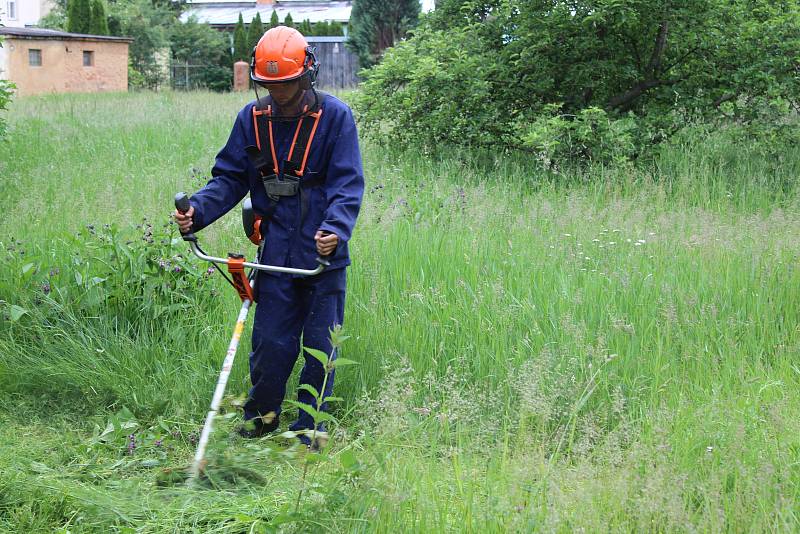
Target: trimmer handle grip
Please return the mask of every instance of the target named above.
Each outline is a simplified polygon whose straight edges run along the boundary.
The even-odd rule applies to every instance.
[[[190,204],[189,197],[185,192],[180,192],[175,195],[175,206],[178,211],[182,213],[188,212],[191,206]]]
[[[183,214],[187,213],[191,207],[190,200],[189,196],[184,192],[180,192],[175,195],[174,202],[175,206],[178,211]],[[182,233],[183,241],[196,241],[196,237],[194,235],[191,231],[187,233]]]
[[[330,266],[330,261],[327,259],[331,256],[329,255],[331,254],[323,256],[321,255],[316,257],[316,262],[325,268],[326,268]],[[322,231],[322,235],[325,236],[332,234],[328,231]]]

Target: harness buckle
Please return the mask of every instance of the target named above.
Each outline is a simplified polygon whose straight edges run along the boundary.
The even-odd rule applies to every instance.
[[[271,200],[276,201],[281,197],[289,197],[297,195],[299,190],[299,181],[291,178],[282,179],[274,174],[261,177],[267,194]]]

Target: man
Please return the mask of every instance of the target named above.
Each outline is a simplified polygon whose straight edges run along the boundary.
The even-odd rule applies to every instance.
[[[277,429],[288,378],[303,345],[331,353],[329,329],[343,322],[347,266],[349,262],[348,245],[360,207],[364,184],[357,134],[351,109],[338,99],[313,89],[319,65],[313,51],[299,31],[281,25],[266,32],[255,46],[250,68],[257,99],[240,110],[226,145],[218,154],[209,183],[191,197],[191,207],[185,214],[174,212],[182,233],[202,230],[240,202],[249,191],[255,211],[263,215],[260,231],[265,243],[260,263],[309,269],[315,268],[317,255],[324,256],[331,264],[319,276],[305,277],[273,273],[260,273],[256,284],[257,306],[253,330],[250,369],[252,386],[244,408],[247,425],[238,432],[245,437],[258,437]],[[321,391],[325,370],[317,360],[304,353],[305,363],[299,381]],[[296,431],[313,429],[313,418],[301,409],[298,419],[289,428]],[[299,401],[316,407],[316,400],[303,388],[297,393]],[[257,86],[265,87],[270,95],[258,100]],[[324,395],[330,395],[334,381],[331,372]],[[301,435],[302,442],[310,444],[308,437]]]

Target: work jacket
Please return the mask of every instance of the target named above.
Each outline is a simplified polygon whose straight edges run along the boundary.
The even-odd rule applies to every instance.
[[[274,214],[269,220],[262,220],[261,232],[265,239],[265,248],[260,261],[266,264],[307,269],[315,268],[317,255],[314,235],[319,230],[335,233],[340,239],[335,252],[328,257],[331,270],[350,265],[348,245],[359,212],[363,194],[364,180],[356,128],[352,113],[348,106],[332,95],[325,95],[318,125],[310,146],[302,182],[306,180],[317,185],[304,189],[306,207],[302,207],[301,193],[291,197],[281,197],[273,206]],[[259,214],[267,213],[272,201],[268,198],[260,175],[249,159],[244,147],[257,145],[253,111],[256,102],[250,102],[239,112],[226,145],[217,155],[212,171],[212,179],[190,199],[195,211],[193,217],[193,231],[198,231],[212,223],[239,203],[249,191],[254,209]],[[273,132],[276,160],[282,173],[299,121],[274,121]]]

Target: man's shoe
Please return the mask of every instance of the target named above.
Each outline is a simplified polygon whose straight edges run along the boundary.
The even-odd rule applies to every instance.
[[[320,424],[315,435],[308,429],[303,429],[290,427],[290,430],[294,430],[296,432],[303,432],[297,435],[297,439],[311,451],[314,452],[319,452],[327,444],[328,434],[324,425],[325,424]],[[313,434],[315,438],[313,444],[311,437]]]
[[[237,429],[237,433],[243,438],[250,439],[259,438],[278,429],[279,425],[279,417],[275,416],[269,423],[264,423],[262,419],[258,418],[247,421],[242,426]],[[254,424],[252,428],[250,428],[250,423]]]

